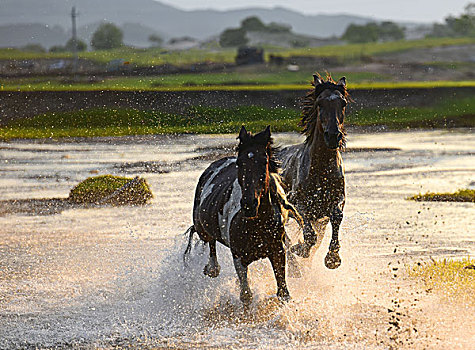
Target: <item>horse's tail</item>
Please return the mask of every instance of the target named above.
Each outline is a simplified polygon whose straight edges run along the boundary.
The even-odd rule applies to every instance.
[[[191,251],[192,243],[193,239],[193,235],[196,231],[194,225],[191,225],[184,234],[185,236],[189,233],[188,244],[184,253],[183,258],[184,262],[186,262],[186,260],[188,257]]]

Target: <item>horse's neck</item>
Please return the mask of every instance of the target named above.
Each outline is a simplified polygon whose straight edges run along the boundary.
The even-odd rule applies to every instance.
[[[270,214],[273,209],[272,196],[272,192],[271,192],[273,188],[272,184],[270,182],[273,181],[272,176],[270,176],[269,181],[269,184],[267,189],[262,195],[260,202],[260,207],[263,213]]]
[[[321,168],[338,162],[338,150],[332,150],[327,147],[325,143],[323,138],[323,134],[318,128],[318,126],[316,126],[312,137],[307,140],[306,145],[306,151],[309,155],[311,169],[317,170]]]

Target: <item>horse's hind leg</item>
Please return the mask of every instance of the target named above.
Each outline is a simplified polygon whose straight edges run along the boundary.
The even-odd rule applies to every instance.
[[[290,277],[293,278],[301,278],[302,276],[300,266],[294,254],[290,249],[292,248],[292,243],[287,233],[286,233],[284,237],[284,243],[285,249],[287,256],[287,265],[288,269],[287,271]]]
[[[218,264],[216,250],[216,240],[213,240],[209,241],[210,254],[208,263],[205,267],[203,272],[206,275],[213,278],[218,276],[220,272],[220,265]]]
[[[249,286],[248,279],[248,266],[243,264],[241,258],[237,257],[233,255],[233,260],[236,271],[239,279],[240,287],[240,299],[246,309],[252,301],[252,294]]]

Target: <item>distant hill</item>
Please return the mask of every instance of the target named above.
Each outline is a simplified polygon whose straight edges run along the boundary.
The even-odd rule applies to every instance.
[[[190,11],[184,11],[153,0],[48,0],[0,0],[0,46],[21,46],[33,41],[49,47],[52,40],[56,44],[65,44],[55,40],[60,40],[58,35],[48,41],[41,36],[33,35],[35,28],[19,27],[14,27],[18,34],[16,41],[5,37],[6,25],[30,24],[34,23],[48,25],[50,29],[59,25],[65,33],[69,33],[71,25],[70,13],[72,6],[76,6],[79,13],[77,21],[79,27],[88,27],[106,20],[123,27],[126,43],[146,47],[148,35],[156,33],[167,39],[177,37],[190,36],[201,40],[217,35],[227,28],[237,27],[244,18],[251,16],[257,16],[265,23],[273,22],[291,24],[293,32],[315,37],[327,38],[333,36],[340,36],[350,23],[363,24],[375,19],[370,18],[346,15],[307,15],[283,8],[266,9],[255,8],[227,11],[204,10]],[[83,41],[89,39],[82,36]]]
[[[44,47],[48,48],[55,45],[64,45],[70,37],[61,26],[48,26],[47,24],[34,23],[30,24],[0,25],[0,47],[13,47],[24,46],[30,44],[35,44],[39,43]]]

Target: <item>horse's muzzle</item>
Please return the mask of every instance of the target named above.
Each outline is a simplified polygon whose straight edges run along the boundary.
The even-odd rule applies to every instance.
[[[327,147],[331,149],[335,149],[339,147],[342,139],[343,138],[343,134],[341,132],[335,133],[324,132],[324,140]]]

